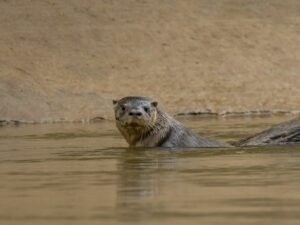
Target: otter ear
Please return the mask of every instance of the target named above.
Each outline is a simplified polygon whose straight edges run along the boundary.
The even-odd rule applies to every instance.
[[[154,101],[152,103],[151,101],[151,105],[154,107],[157,107],[158,103],[159,102]]]
[[[114,100],[112,101],[114,106],[115,105],[118,103],[118,100]]]

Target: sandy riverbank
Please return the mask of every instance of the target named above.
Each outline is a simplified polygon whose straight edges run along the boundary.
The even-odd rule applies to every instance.
[[[230,0],[146,1],[139,0],[113,1],[84,0],[64,1],[0,1],[0,120],[35,121],[33,122],[87,120],[97,117],[112,118],[112,99],[130,95],[141,95],[150,96],[161,102],[166,110],[172,114],[184,112],[210,111],[215,113],[230,112],[242,112],[255,110],[300,111],[300,2],[296,0],[283,1],[279,0],[255,1]]]

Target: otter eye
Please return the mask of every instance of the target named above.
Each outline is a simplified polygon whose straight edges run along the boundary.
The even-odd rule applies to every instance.
[[[125,109],[125,106],[121,106],[121,110],[124,111],[125,111],[126,107]]]
[[[149,108],[148,107],[144,107],[144,111],[147,112],[149,112]]]

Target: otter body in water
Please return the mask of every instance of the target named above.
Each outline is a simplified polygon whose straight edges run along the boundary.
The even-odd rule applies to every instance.
[[[179,122],[169,115],[161,110],[158,106],[158,103],[146,97],[140,97],[132,96],[123,98],[117,101],[113,100],[117,127],[131,147],[228,147],[229,145],[221,143],[201,137],[186,128]]]

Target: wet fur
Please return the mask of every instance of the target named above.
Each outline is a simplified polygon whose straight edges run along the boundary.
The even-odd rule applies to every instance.
[[[151,99],[143,97],[126,97],[118,101],[114,101],[115,106],[116,124],[119,130],[131,147],[199,147],[228,147],[229,145],[221,143],[201,137],[194,133],[190,130],[186,128],[179,122],[156,106],[151,109],[150,119],[142,126],[131,127],[125,125],[119,112],[121,105],[127,103],[134,103],[134,101],[146,101],[151,102]]]

